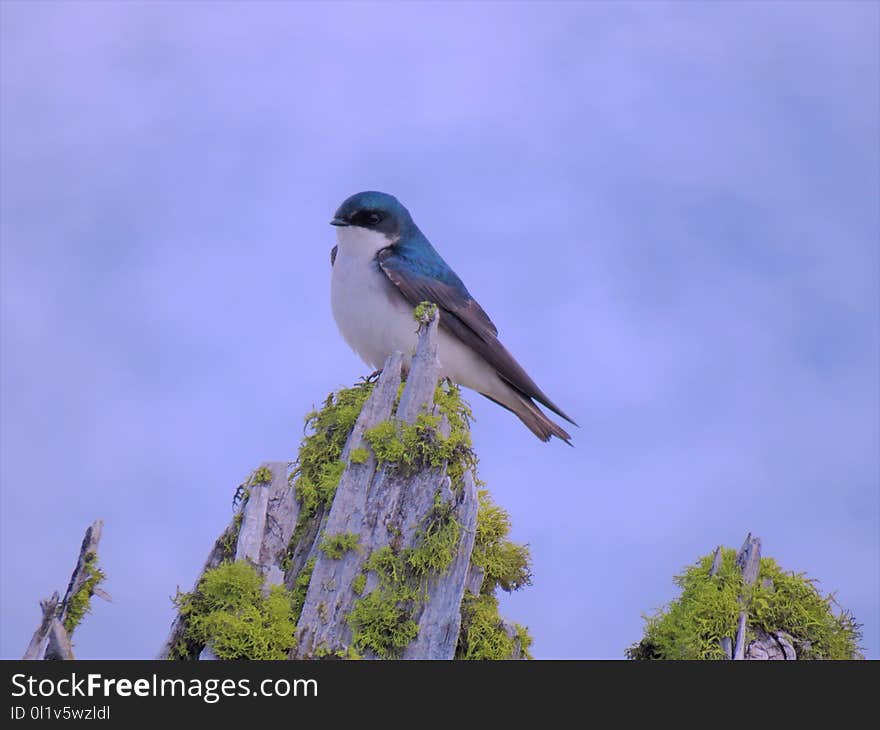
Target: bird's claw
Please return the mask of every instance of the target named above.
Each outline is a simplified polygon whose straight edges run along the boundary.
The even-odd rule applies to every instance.
[[[369,375],[364,377],[363,379],[365,383],[372,383],[378,380],[382,373],[382,369],[377,369]]]
[[[232,506],[233,510],[242,502],[246,493],[247,488],[244,482],[237,487],[232,500]]]

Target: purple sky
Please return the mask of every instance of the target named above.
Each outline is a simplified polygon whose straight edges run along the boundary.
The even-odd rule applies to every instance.
[[[785,568],[812,574],[864,623],[867,655],[880,659],[878,429],[878,273],[878,4],[869,2],[528,4],[62,3],[2,1],[0,130],[2,325],[0,657],[20,657],[38,621],[38,599],[65,587],[84,529],[98,516],[106,521],[101,555],[114,604],[98,603],[75,637],[78,657],[142,657],[157,653],[173,615],[169,596],[190,586],[214,539],[229,519],[232,489],[260,461],[294,457],[306,410],[368,371],[338,336],[329,308],[329,218],[341,199],[363,188],[394,192],[498,325],[504,341],[553,399],[580,422],[574,448],[538,442],[512,415],[474,395],[480,474],[514,521],[514,537],[533,546],[535,585],[501,601],[505,615],[531,626],[536,657],[615,658],[642,635],[642,616],[675,596],[672,575],[720,543],[737,548],[750,530]]]

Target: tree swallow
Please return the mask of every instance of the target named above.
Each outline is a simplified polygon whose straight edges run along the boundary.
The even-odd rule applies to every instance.
[[[544,442],[555,436],[570,444],[570,435],[540,410],[535,400],[573,424],[572,420],[545,395],[498,339],[495,325],[414,222],[408,210],[392,195],[368,190],[354,195],[343,201],[330,223],[337,227],[337,244],[331,251],[331,302],[333,315],[344,339],[367,364],[380,369],[388,356],[396,350],[411,358],[418,338],[412,310],[424,300],[439,306],[438,355],[441,376],[478,392],[517,415],[532,432]]]

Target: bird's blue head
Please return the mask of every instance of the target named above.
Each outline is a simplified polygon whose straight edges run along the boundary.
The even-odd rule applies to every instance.
[[[350,196],[339,207],[330,223],[335,226],[362,228],[382,234],[387,238],[393,241],[417,230],[408,210],[392,195],[376,191],[365,191]]]

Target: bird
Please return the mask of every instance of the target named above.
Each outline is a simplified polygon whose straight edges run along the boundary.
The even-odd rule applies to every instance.
[[[515,414],[535,436],[545,442],[555,437],[571,445],[571,435],[537,406],[536,401],[573,425],[578,425],[548,398],[499,340],[497,327],[416,224],[409,212],[393,195],[377,191],[365,191],[349,196],[337,209],[330,223],[337,228],[337,243],[331,250],[331,309],[342,338],[367,364],[379,370],[393,351],[403,352],[407,368],[418,338],[413,316],[414,308],[424,301],[435,303],[439,309],[438,350],[441,377],[475,391]]]

